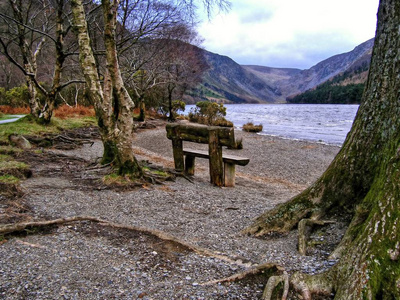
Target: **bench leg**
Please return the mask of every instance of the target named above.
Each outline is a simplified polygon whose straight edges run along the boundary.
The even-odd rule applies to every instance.
[[[218,186],[223,186],[223,167],[222,148],[219,143],[218,130],[209,130],[209,162],[210,178],[210,182]]]
[[[184,169],[184,163],[183,148],[183,144],[182,140],[178,139],[173,139],[172,142],[173,150],[173,154],[175,166],[175,170],[179,172],[182,172]]]
[[[195,156],[187,155],[186,154],[185,161],[185,174],[190,175],[194,175],[195,171]]]
[[[227,187],[234,187],[235,185],[235,164],[225,163],[224,164],[224,185]]]

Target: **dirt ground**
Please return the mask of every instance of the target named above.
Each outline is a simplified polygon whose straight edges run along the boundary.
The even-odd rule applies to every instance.
[[[9,194],[0,198],[1,224],[82,216],[92,216],[100,221],[84,221],[55,226],[48,226],[43,229],[29,228],[22,232],[4,236],[0,248],[0,259],[9,262],[9,268],[0,268],[0,295],[7,295],[6,299],[24,298],[29,299],[102,299],[229,299],[260,299],[266,282],[266,270],[259,276],[250,276],[234,282],[210,283],[216,280],[228,277],[266,263],[276,264],[289,272],[300,271],[312,274],[320,273],[334,265],[335,261],[329,261],[328,256],[343,234],[344,224],[332,224],[312,233],[308,256],[298,256],[295,232],[283,237],[255,238],[241,235],[240,231],[262,212],[288,199],[306,187],[322,173],[339,149],[338,147],[238,133],[244,135],[245,149],[240,153],[252,159],[249,166],[238,168],[236,188],[217,188],[208,184],[208,168],[206,162],[199,162],[192,183],[181,177],[171,176],[172,181],[154,185],[144,182],[128,186],[107,186],[102,181],[103,176],[111,171],[111,167],[99,167],[98,162],[102,149],[96,128],[88,128],[64,133],[61,138],[54,139],[51,146],[44,148],[38,142],[33,150],[17,154],[16,159],[29,163],[32,174],[19,188],[12,187]],[[168,170],[173,168],[171,144],[165,137],[164,124],[158,122],[150,123],[150,128],[138,130],[134,148],[137,157],[146,165]],[[64,265],[63,255],[69,251],[73,253],[82,251],[80,260]],[[21,279],[10,273],[11,267],[16,274],[26,272],[33,275]],[[79,286],[70,283],[74,277],[85,278]],[[74,271],[67,275],[60,282],[59,277],[65,268]],[[32,271],[38,266],[43,270],[40,276]],[[101,278],[90,275],[97,272],[103,274]],[[49,259],[54,261],[53,266],[46,266]],[[90,258],[96,252],[99,260]],[[121,278],[130,278],[126,284]],[[111,272],[103,273],[111,266]],[[46,254],[47,249],[55,249]],[[291,299],[298,298],[292,294]]]

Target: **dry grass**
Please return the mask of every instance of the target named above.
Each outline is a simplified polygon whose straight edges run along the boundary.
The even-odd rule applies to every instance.
[[[90,116],[91,117],[95,116],[95,112],[93,107],[86,107],[81,105],[73,106],[62,105],[55,109],[53,115],[61,119],[64,119],[72,117]],[[29,114],[31,110],[27,107],[13,107],[5,105],[0,105],[0,113],[13,115],[16,114]]]
[[[54,116],[60,118],[60,119],[64,119],[72,117],[79,117],[88,116],[92,117],[95,116],[95,112],[93,107],[88,107],[80,105],[75,106],[71,106],[63,105],[54,110]]]
[[[13,107],[5,105],[0,105],[0,113],[1,113],[9,115],[27,114],[31,113],[30,112],[30,109],[27,107]]]

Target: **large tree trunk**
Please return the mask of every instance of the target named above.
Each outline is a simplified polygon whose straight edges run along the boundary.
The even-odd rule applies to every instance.
[[[116,11],[119,1],[114,1],[112,5],[110,1],[103,0],[102,3],[104,15],[105,31],[104,36],[106,49],[107,69],[104,81],[104,92],[103,92],[88,32],[84,9],[81,0],[72,0],[71,3],[73,14],[74,27],[78,37],[80,62],[89,91],[90,96],[95,108],[104,148],[103,163],[108,163],[113,162],[117,167],[120,174],[130,174],[135,177],[142,177],[142,170],[133,154],[132,144],[133,142],[133,112],[134,104],[124,86],[120,72],[115,41],[116,15]]]
[[[261,235],[273,231],[286,232],[296,226],[299,220],[305,217],[318,219],[324,216],[328,218],[337,213],[348,213],[352,215],[352,221],[341,243],[333,255],[342,258],[336,266],[322,276],[300,279],[296,276],[294,280],[295,286],[304,287],[304,282],[314,291],[324,290],[323,286],[336,294],[335,299],[400,299],[400,225],[398,221],[400,209],[400,36],[399,28],[400,20],[400,2],[396,0],[381,0],[378,15],[378,23],[369,76],[361,105],[352,128],[340,152],[322,177],[308,189],[288,202],[260,216],[245,232]]]

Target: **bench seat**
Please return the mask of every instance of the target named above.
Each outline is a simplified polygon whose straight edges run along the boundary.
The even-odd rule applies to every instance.
[[[249,158],[246,158],[227,154],[223,154],[222,157],[224,164],[224,186],[231,187],[235,186],[235,166],[237,165],[246,166],[249,162]],[[208,160],[210,157],[208,151],[191,149],[187,148],[183,148],[183,154],[185,157],[185,173],[188,175],[194,175],[195,167],[195,157],[203,158]]]

